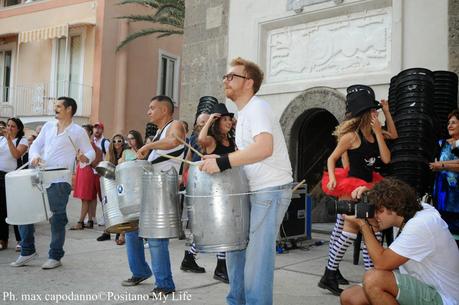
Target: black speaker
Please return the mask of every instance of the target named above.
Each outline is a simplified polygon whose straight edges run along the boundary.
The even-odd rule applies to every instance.
[[[310,239],[310,233],[311,219],[311,214],[310,199],[308,203],[308,196],[305,190],[300,190],[293,193],[291,201],[283,220],[279,230],[278,240],[289,239],[301,238],[305,238]]]

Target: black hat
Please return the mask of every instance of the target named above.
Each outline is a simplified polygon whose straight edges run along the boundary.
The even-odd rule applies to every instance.
[[[365,91],[360,91],[354,93],[347,96],[346,104],[348,109],[347,109],[351,115],[351,117],[356,117],[363,113],[363,112],[367,111],[371,109],[376,109],[381,108],[379,104],[369,92]]]
[[[222,115],[220,116],[228,116],[233,117],[234,115],[234,113],[232,113],[228,112],[226,105],[222,103],[221,103],[214,105],[214,107],[212,113],[218,113]]]

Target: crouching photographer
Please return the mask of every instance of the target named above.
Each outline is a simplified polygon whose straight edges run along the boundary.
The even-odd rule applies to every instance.
[[[383,248],[374,236],[372,228],[365,219],[360,219],[353,216],[346,216],[346,221],[358,227],[362,234],[374,264],[375,268],[365,273],[362,286],[354,286],[343,291],[340,297],[342,305],[386,304],[415,305],[458,305],[459,295],[459,251],[452,236],[437,210],[428,204],[417,202],[414,190],[404,182],[391,178],[385,178],[368,193],[369,201],[374,204],[376,220],[380,230],[394,226],[400,229],[396,239],[387,249]]]

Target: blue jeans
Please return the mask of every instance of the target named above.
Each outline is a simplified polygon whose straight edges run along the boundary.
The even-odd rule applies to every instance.
[[[227,299],[227,303],[231,305],[271,305],[273,296],[273,285],[275,254],[275,243],[279,228],[290,203],[291,197],[291,184],[280,186],[267,188],[258,191],[250,195],[250,202],[251,206],[250,217],[250,224],[249,243],[245,250],[227,252],[227,263],[230,286],[230,290]]]
[[[158,288],[162,288],[166,290],[175,290],[175,285],[173,281],[170,262],[169,249],[168,250],[169,239],[159,239],[149,238],[148,241],[149,244],[152,263],[151,264],[153,273],[156,281],[155,286]]]
[[[152,273],[149,266],[146,261],[145,256],[145,251],[144,246],[143,239],[138,237],[138,231],[133,231],[125,233],[126,247],[127,254],[129,267],[132,273],[132,276],[138,278],[151,277]]]
[[[48,256],[51,259],[60,260],[64,255],[63,247],[65,240],[65,227],[68,222],[66,211],[66,208],[71,188],[70,184],[64,182],[62,183],[53,183],[47,190],[49,205],[52,215],[50,219],[51,229],[51,241]],[[19,227],[21,238],[21,256],[32,255],[35,251],[34,238],[34,225],[22,225]]]

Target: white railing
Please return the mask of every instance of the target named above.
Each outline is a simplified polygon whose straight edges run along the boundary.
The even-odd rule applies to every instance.
[[[76,115],[78,116],[89,117],[91,111],[92,97],[92,86],[75,83],[62,82],[58,85],[42,84],[31,86],[0,87],[0,116],[5,116],[4,111],[15,116],[45,116],[54,114],[54,104],[59,96],[68,96],[70,91],[73,98],[77,101],[78,107]]]

